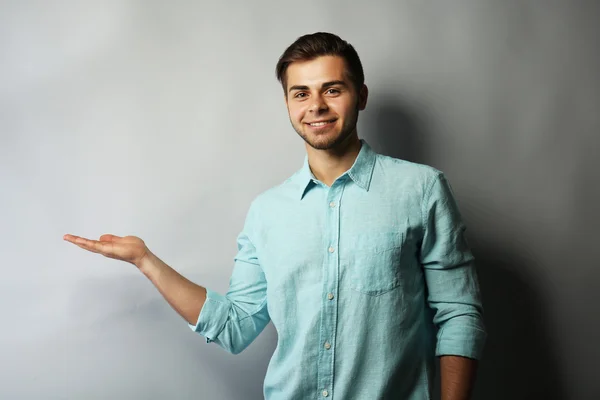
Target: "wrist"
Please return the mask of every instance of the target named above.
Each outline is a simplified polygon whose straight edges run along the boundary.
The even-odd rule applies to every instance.
[[[140,271],[147,275],[147,273],[152,267],[152,266],[155,262],[156,257],[155,256],[149,249],[147,249],[144,255],[136,262],[134,264]]]

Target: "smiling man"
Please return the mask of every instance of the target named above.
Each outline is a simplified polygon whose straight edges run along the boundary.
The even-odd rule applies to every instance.
[[[440,357],[442,399],[468,399],[486,337],[477,278],[472,255],[464,237],[465,228],[445,175],[434,168],[378,154],[357,133],[358,112],[366,108],[368,94],[361,63],[353,47],[332,33],[316,33],[298,38],[282,55],[276,68],[293,128],[304,141],[307,153],[303,166],[286,181],[258,195],[251,204],[242,231],[237,238],[238,249],[228,291],[223,295],[188,281],[151,252],[140,238],[103,235],[98,242],[66,234],[65,238],[83,248],[133,263],[151,280],[173,308],[188,321],[190,328],[232,353],[242,352],[259,334],[271,320],[279,338],[265,378],[264,393],[266,399],[429,399],[432,395],[435,356]]]
[[[306,142],[307,151],[316,150],[332,150],[351,140],[355,145],[359,142],[356,133],[356,126],[359,111],[365,108],[367,97],[367,86],[355,87],[353,81],[349,79],[344,58],[333,55],[321,55],[314,59],[304,60],[304,56],[296,61],[282,61],[278,66],[278,75],[283,82],[286,103],[292,125],[297,132]]]

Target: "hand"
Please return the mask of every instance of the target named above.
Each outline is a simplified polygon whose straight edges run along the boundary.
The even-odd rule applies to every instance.
[[[149,254],[149,250],[146,246],[143,240],[135,236],[131,236],[121,237],[109,234],[102,235],[98,241],[87,239],[73,235],[67,234],[62,238],[84,249],[92,252],[101,254],[107,257],[128,262],[134,265],[139,266],[142,260]]]

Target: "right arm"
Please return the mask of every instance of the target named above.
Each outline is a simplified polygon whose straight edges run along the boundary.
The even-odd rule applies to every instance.
[[[161,260],[148,249],[142,239],[134,236],[121,237],[108,234],[101,236],[99,240],[91,240],[72,235],[65,235],[64,239],[86,250],[101,254],[107,257],[128,262],[136,266],[150,280],[173,309],[187,321],[191,329],[205,337],[208,342],[214,342],[234,355],[245,349],[258,335],[270,320],[266,302],[266,279],[258,260],[255,248],[244,229],[237,238],[238,250],[228,292],[223,295],[189,281]]]
[[[136,266],[154,285],[169,304],[176,311],[189,323],[195,325],[207,296],[207,289],[191,282],[161,260],[149,250],[141,238],[134,236],[122,237],[110,234],[103,235],[96,241],[73,235],[67,233],[63,239],[91,252],[98,253],[110,258],[125,261]]]
[[[165,299],[177,313],[181,315],[189,324],[196,325],[200,312],[206,300],[207,292],[205,288],[190,281],[172,268],[148,250],[146,255],[136,265],[141,272],[151,281]]]

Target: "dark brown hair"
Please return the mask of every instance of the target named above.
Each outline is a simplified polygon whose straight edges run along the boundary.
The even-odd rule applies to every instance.
[[[279,59],[276,68],[276,75],[278,80],[282,85],[285,92],[287,88],[287,79],[286,72],[288,67],[292,62],[299,61],[308,61],[318,57],[328,55],[342,57],[345,61],[347,74],[358,92],[364,84],[364,74],[361,62],[357,53],[353,46],[336,35],[331,33],[323,32],[317,32],[312,34],[308,34],[300,37],[286,49]]]

